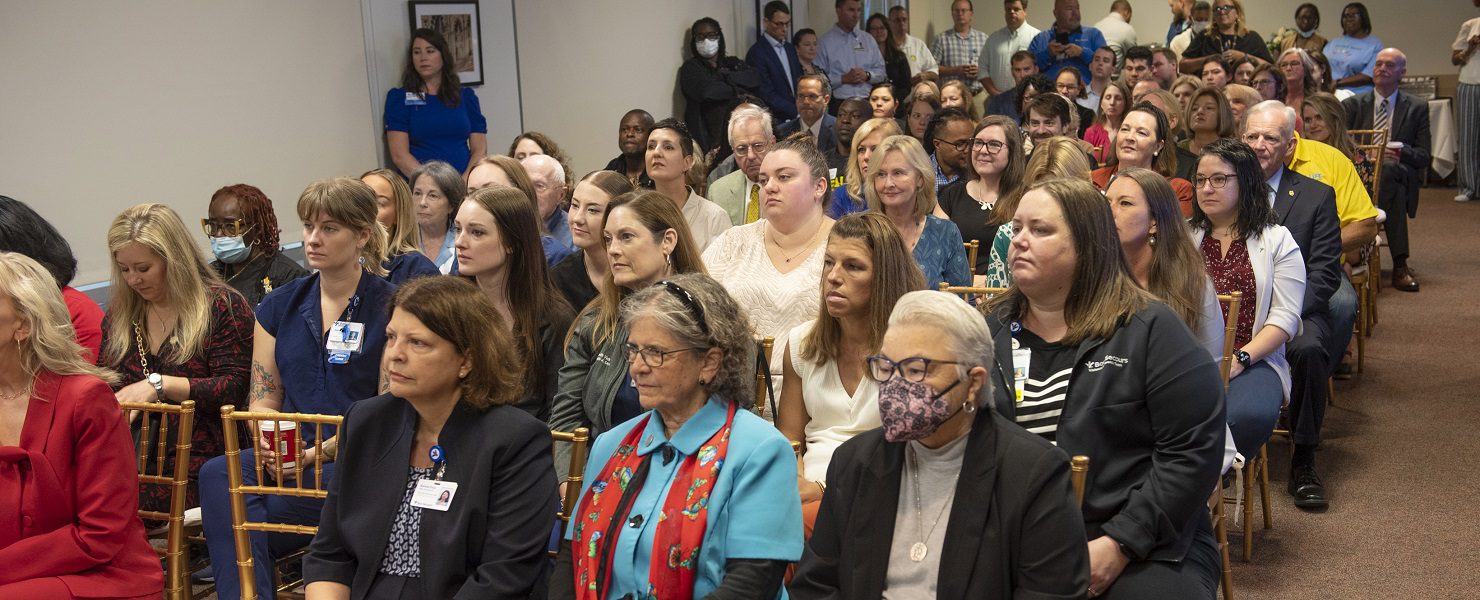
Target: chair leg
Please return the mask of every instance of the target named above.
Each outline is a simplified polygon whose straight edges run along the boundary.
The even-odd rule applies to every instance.
[[[1327,405],[1332,406],[1338,406],[1335,400],[1336,394],[1334,388],[1334,378],[1328,376],[1328,396]]]
[[[1231,564],[1227,534],[1226,518],[1224,508],[1223,491],[1221,487],[1214,494],[1213,502],[1214,506],[1213,515],[1215,526],[1215,533],[1222,561],[1221,584],[1224,600],[1233,600],[1234,596],[1231,572]]]
[[[1255,458],[1246,463],[1243,481],[1243,504],[1242,508],[1243,514],[1243,559],[1245,563],[1251,561],[1253,540],[1252,530],[1253,508],[1253,480],[1257,473],[1257,465],[1253,463],[1259,459]]]
[[[1259,474],[1260,480],[1259,484],[1264,524],[1264,530],[1272,529],[1271,501],[1270,496],[1269,470],[1267,445],[1261,446],[1259,456],[1260,465]]]

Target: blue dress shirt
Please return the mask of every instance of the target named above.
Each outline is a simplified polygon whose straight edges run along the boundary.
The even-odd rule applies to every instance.
[[[881,52],[872,36],[857,26],[850,32],[845,32],[836,25],[820,38],[818,54],[815,63],[829,78],[833,87],[833,98],[837,100],[868,96],[871,90],[871,84],[885,81],[885,66]],[[870,73],[869,83],[844,84],[841,76],[854,68],[862,68]]]

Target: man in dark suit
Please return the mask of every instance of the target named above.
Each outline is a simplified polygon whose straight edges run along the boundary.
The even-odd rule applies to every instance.
[[[746,60],[761,76],[760,97],[775,118],[783,120],[797,117],[796,84],[803,72],[794,46],[788,41],[791,22],[790,8],[782,0],[773,0],[766,4],[763,10],[763,36],[747,51]]]
[[[1286,356],[1290,364],[1292,385],[1289,412],[1291,434],[1295,447],[1288,489],[1298,508],[1319,510],[1329,505],[1323,484],[1314,469],[1314,451],[1319,442],[1327,395],[1326,381],[1333,369],[1331,346],[1338,340],[1327,305],[1341,280],[1341,239],[1335,192],[1332,187],[1289,170],[1286,165],[1295,145],[1296,112],[1278,101],[1266,101],[1247,109],[1242,126],[1242,138],[1257,154],[1269,185],[1278,223],[1288,229],[1305,258],[1307,279],[1303,302],[1301,332],[1286,343]]]
[[[776,137],[780,140],[805,129],[810,132],[819,148],[827,148],[835,146],[837,142],[836,129],[836,118],[825,112],[831,100],[831,85],[827,77],[820,74],[803,76],[797,84],[796,104],[798,116],[777,126]]]
[[[1420,287],[1407,264],[1409,253],[1408,219],[1416,216],[1420,182],[1431,161],[1431,144],[1429,114],[1426,102],[1398,90],[1398,84],[1406,72],[1406,57],[1399,49],[1387,48],[1378,53],[1373,66],[1373,91],[1345,99],[1342,103],[1346,113],[1348,129],[1386,129],[1390,131],[1388,150],[1384,160],[1378,206],[1386,212],[1385,229],[1388,235],[1388,244],[1393,263],[1392,286],[1402,291],[1417,292]]]

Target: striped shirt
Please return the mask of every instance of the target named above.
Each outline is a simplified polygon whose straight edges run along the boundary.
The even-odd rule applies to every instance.
[[[1075,358],[1075,348],[1047,342],[1024,328],[1016,337],[1023,347],[1032,351],[1027,379],[1024,385],[1022,400],[1016,407],[1015,421],[1026,430],[1056,444],[1056,432],[1062,414],[1064,410]]]

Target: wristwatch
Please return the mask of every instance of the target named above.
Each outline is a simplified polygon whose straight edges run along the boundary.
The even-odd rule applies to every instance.
[[[147,377],[147,381],[154,387],[156,394],[156,398],[158,402],[162,403],[166,402],[162,375],[158,373],[150,373]]]
[[[1239,364],[1246,368],[1250,367],[1251,361],[1251,356],[1246,352],[1242,350],[1237,350],[1232,354]]]

